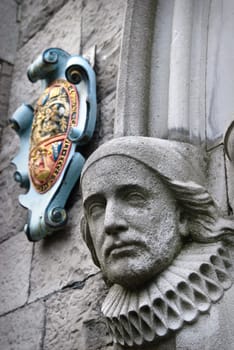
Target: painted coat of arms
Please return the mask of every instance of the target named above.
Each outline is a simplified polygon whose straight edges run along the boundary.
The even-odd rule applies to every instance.
[[[38,192],[43,193],[50,189],[60,175],[66,162],[72,143],[68,137],[68,132],[71,127],[75,127],[78,121],[79,103],[79,97],[75,87],[70,83],[64,80],[57,80],[51,86],[46,89],[38,101],[34,113],[34,118],[32,126],[29,159],[29,165],[30,175],[33,184]]]
[[[67,216],[65,206],[68,197],[79,177],[84,161],[82,154],[78,151],[79,147],[89,141],[94,131],[96,119],[96,85],[95,74],[89,62],[81,56],[71,56],[63,50],[56,48],[46,49],[32,64],[28,70],[28,76],[31,82],[41,80],[44,88],[43,92],[37,101],[34,107],[24,104],[17,109],[11,119],[12,124],[21,138],[21,145],[19,154],[14,158],[13,162],[16,166],[15,179],[24,187],[28,189],[27,193],[19,198],[20,203],[29,210],[28,222],[25,226],[25,231],[30,241],[37,241],[66,225]]]

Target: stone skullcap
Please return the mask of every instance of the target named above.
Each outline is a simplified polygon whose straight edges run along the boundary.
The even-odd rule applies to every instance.
[[[172,180],[185,182],[192,181],[201,185],[204,185],[204,176],[202,173],[202,164],[199,149],[196,147],[186,143],[168,140],[159,139],[155,138],[138,136],[127,136],[114,139],[100,146],[88,159],[84,166],[81,176],[81,180],[87,170],[95,163],[104,158],[111,156],[125,156],[136,160],[154,170],[161,175]]]

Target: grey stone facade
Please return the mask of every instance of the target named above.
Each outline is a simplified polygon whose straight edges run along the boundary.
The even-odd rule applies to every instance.
[[[16,20],[17,3],[13,1],[7,3],[1,14],[9,14],[7,4],[11,6],[13,26],[19,27],[18,49],[16,53],[17,31],[14,40],[15,47],[9,48],[8,43],[12,36],[6,31],[1,33],[0,70],[0,90],[1,110],[0,127],[2,128],[0,164],[1,171],[0,190],[0,262],[1,266],[0,277],[0,350],[55,349],[83,350],[110,349],[111,341],[106,332],[106,328],[100,313],[100,305],[106,290],[98,270],[93,264],[89,253],[80,236],[79,225],[81,210],[81,200],[78,186],[74,189],[68,205],[69,219],[66,231],[35,244],[28,242],[23,230],[27,215],[26,211],[19,206],[17,196],[24,191],[13,180],[14,167],[10,163],[17,150],[19,142],[18,138],[8,125],[7,120],[17,107],[24,102],[33,104],[42,91],[39,84],[31,84],[27,79],[26,73],[28,65],[47,47],[60,47],[71,54],[80,54],[96,44],[96,62],[98,106],[97,127],[92,145],[83,149],[86,156],[101,143],[111,138],[113,134],[113,118],[115,110],[116,88],[122,27],[125,5],[125,1],[68,0],[43,2],[24,0],[20,6],[21,12],[21,20],[19,24]],[[11,59],[1,55],[10,48]]]
[[[158,0],[156,9],[156,0],[51,0],[47,1],[15,0],[3,0],[0,5],[1,22],[0,27],[0,235],[0,350],[112,350],[113,346],[100,311],[106,291],[100,272],[93,264],[90,254],[81,237],[80,227],[81,207],[80,189],[76,185],[68,204],[69,221],[65,231],[34,244],[27,241],[23,230],[28,214],[18,203],[18,195],[24,191],[13,180],[14,167],[10,164],[19,146],[19,138],[8,125],[8,119],[18,106],[25,102],[33,104],[41,93],[40,83],[31,84],[26,77],[27,66],[47,47],[60,47],[71,54],[83,53],[96,44],[96,61],[98,109],[97,124],[93,142],[82,150],[86,157],[101,144],[117,136],[143,134],[154,137],[168,137],[175,135],[177,139],[182,139],[179,129],[190,122],[190,135],[194,134],[207,148],[207,160],[206,185],[225,215],[233,213],[234,207],[233,165],[229,162],[223,151],[222,136],[233,117],[233,71],[232,67],[234,47],[232,43],[233,29],[233,2],[229,0],[222,1],[204,0]],[[183,336],[174,337],[158,345],[157,350],[187,350],[210,349],[232,350],[233,330],[230,325],[233,317],[228,310],[217,304],[210,315],[205,315],[195,330],[188,325]],[[230,292],[225,297],[226,303],[234,304]],[[213,331],[220,334],[218,343],[214,343]],[[124,14],[128,5],[126,21],[124,26]],[[181,124],[177,130],[174,124],[179,120]],[[203,340],[196,338],[203,331]],[[213,136],[218,136],[214,144],[211,140]],[[151,56],[148,50],[153,41]],[[119,75],[118,92],[116,87]]]

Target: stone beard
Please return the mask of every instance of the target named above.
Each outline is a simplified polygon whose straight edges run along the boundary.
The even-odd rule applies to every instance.
[[[191,161],[196,153],[193,146],[178,142],[141,137],[125,137],[113,140],[102,146],[89,158],[82,172],[81,181],[85,216],[82,221],[82,230],[84,238],[91,252],[95,264],[101,268],[104,278],[111,286],[102,308],[114,341],[123,346],[139,346],[157,341],[172,331],[178,330],[186,323],[195,322],[201,313],[206,313],[213,303],[217,302],[232,285],[232,280],[229,270],[231,263],[227,249],[220,240],[233,233],[234,226],[232,221],[221,216],[215,203],[203,185],[204,181],[200,164],[197,159]]]

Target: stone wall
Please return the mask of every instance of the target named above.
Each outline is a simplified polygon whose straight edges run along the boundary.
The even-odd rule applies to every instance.
[[[18,24],[19,14],[19,5],[13,0],[2,0],[0,4],[0,13],[5,14],[1,16],[0,27],[0,103],[0,136],[2,133],[2,129],[7,125],[8,113],[9,96],[11,85],[11,81],[13,69],[13,65],[16,52],[18,35],[19,23]]]
[[[116,89],[122,26],[125,6],[125,0],[79,0],[39,1],[23,0],[19,8],[14,0],[8,3],[14,10],[13,22],[19,24],[19,32],[18,49],[11,61],[0,65],[0,88],[1,112],[0,125],[2,129],[0,163],[0,278],[0,350],[57,350],[88,350],[109,349],[111,342],[107,334],[105,325],[100,315],[100,305],[105,293],[105,289],[100,273],[93,264],[88,251],[80,236],[79,224],[81,213],[79,186],[74,189],[68,204],[69,221],[66,230],[40,242],[34,244],[27,241],[23,228],[27,218],[27,212],[18,203],[18,195],[24,192],[13,179],[14,168],[10,162],[17,152],[20,140],[7,124],[7,120],[17,107],[24,102],[33,104],[40,94],[40,83],[32,84],[27,79],[26,73],[28,65],[47,47],[60,47],[71,54],[83,53],[96,44],[96,62],[98,107],[97,126],[92,145],[85,147],[83,151],[86,156],[101,143],[111,138],[113,133],[113,118],[115,109]],[[6,32],[1,40],[7,48],[10,33]],[[9,8],[4,8],[4,14]],[[13,74],[11,79],[11,69]]]
[[[206,0],[177,1],[107,0],[2,0],[0,4],[1,21],[0,26],[0,132],[1,140],[0,171],[0,350],[109,350],[113,348],[100,312],[100,307],[106,291],[100,272],[91,261],[90,254],[82,240],[79,225],[81,214],[81,204],[79,186],[74,189],[68,203],[69,220],[66,230],[34,244],[27,241],[23,230],[28,214],[18,203],[18,195],[24,191],[13,181],[14,167],[10,164],[19,146],[19,139],[7,122],[12,113],[24,102],[34,104],[41,92],[40,83],[31,84],[26,77],[27,66],[47,47],[60,47],[71,54],[84,53],[96,44],[96,60],[98,111],[96,130],[91,144],[83,148],[82,152],[86,157],[99,145],[116,135],[143,133],[137,130],[141,118],[145,127],[148,116],[148,136],[164,137],[168,130],[168,109],[174,118],[176,109],[179,120],[183,114],[188,119],[188,105],[190,113],[191,129],[198,124],[198,138],[205,142],[207,153],[207,187],[225,214],[232,214],[234,207],[233,166],[224,154],[222,138],[216,143],[209,143],[213,136],[209,121],[217,126],[217,136],[223,135],[229,122],[233,119],[232,72],[231,38],[233,31],[233,6],[231,0],[221,2]],[[178,31],[171,29],[186,25],[191,32],[185,30],[187,37],[190,32],[192,40],[188,40],[187,55],[191,60],[188,72],[184,70],[183,60],[174,61],[174,52],[183,52],[185,42],[181,36],[182,43],[176,39]],[[187,336],[191,349],[198,350],[206,343],[206,349],[213,349],[213,328],[207,327],[203,343],[197,346],[197,334],[192,327],[188,327]],[[151,76],[145,78],[150,66],[142,53],[149,57],[147,33],[156,27],[152,52]],[[165,342],[160,349],[189,349],[178,334],[178,339],[172,338]],[[171,71],[179,73],[181,68],[190,87],[184,83],[183,96],[176,84],[182,82]],[[125,9],[128,2],[128,16],[126,16],[122,55],[120,64],[120,51]],[[119,74],[118,109],[114,123],[117,75]],[[223,311],[217,311],[215,325],[220,331],[221,317]],[[150,96],[149,100],[142,101],[146,93],[145,85]],[[183,6],[190,9],[190,21],[187,16]],[[146,19],[149,11],[154,25]],[[171,34],[175,35],[173,42],[176,46],[171,45]],[[176,98],[175,90],[181,98]],[[218,122],[213,123],[213,115]],[[228,332],[233,333],[229,325]],[[183,13],[182,17],[174,16]],[[226,109],[223,116],[223,105]],[[225,5],[221,11],[221,3]],[[210,25],[206,25],[209,17]]]

